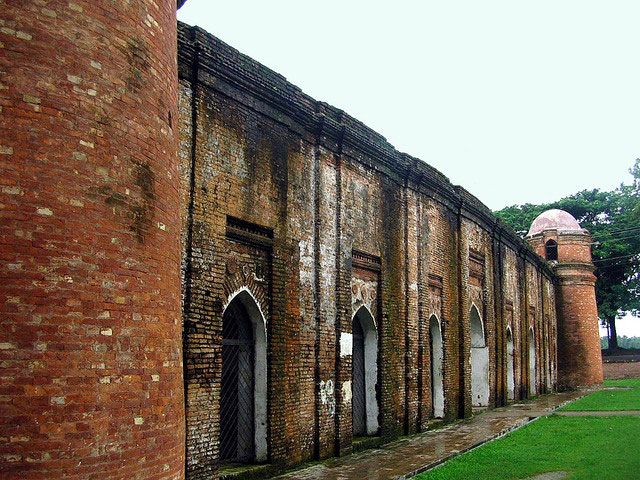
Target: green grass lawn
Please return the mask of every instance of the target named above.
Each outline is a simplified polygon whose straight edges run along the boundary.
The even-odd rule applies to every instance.
[[[565,417],[554,415],[539,420],[504,437],[451,460],[442,466],[415,478],[422,480],[467,479],[523,479],[547,472],[568,472],[566,479],[640,479],[640,416],[608,417]],[[629,387],[631,390],[606,390],[595,392],[562,408],[567,411],[589,411],[640,410],[640,379],[606,380],[605,386]]]
[[[542,418],[522,428],[503,438],[487,444],[449,461],[445,465],[415,477],[422,480],[467,479],[523,479],[543,473],[562,471],[569,473],[566,479],[590,479],[595,480],[612,479],[640,479],[640,417],[561,417],[556,415]]]
[[[605,380],[605,386],[629,387],[631,390],[604,390],[593,393],[566,406],[558,410],[563,411],[601,411],[640,410],[640,379],[626,379],[624,380]]]

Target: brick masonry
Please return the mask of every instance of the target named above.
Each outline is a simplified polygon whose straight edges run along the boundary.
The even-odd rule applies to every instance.
[[[283,78],[198,28],[178,25],[178,82],[176,78],[175,1],[0,0],[0,289],[2,385],[0,389],[0,472],[4,478],[132,478],[143,479],[216,478],[219,470],[220,396],[222,369],[222,317],[229,302],[241,297],[264,330],[265,400],[255,407],[263,410],[264,458],[276,468],[352,452],[352,317],[363,306],[370,314],[377,338],[366,354],[377,366],[374,398],[381,441],[426,429],[432,419],[430,317],[438,318],[442,336],[445,421],[472,414],[471,308],[478,308],[488,355],[488,408],[507,403],[506,330],[513,331],[515,400],[557,388],[566,350],[557,347],[556,336],[574,344],[583,340],[582,323],[556,320],[595,314],[586,259],[555,270],[491,214],[481,202],[422,161],[395,150],[385,139],[342,111],[310,98]],[[560,244],[559,256],[584,247],[580,239]],[[581,383],[583,370],[576,364],[566,371]]]
[[[1,0],[0,5],[0,261],[0,361],[2,376],[0,391],[0,477],[7,479],[81,478],[86,479],[176,479],[184,477],[184,412],[180,315],[180,279],[179,206],[177,146],[176,1],[74,0]]]
[[[516,400],[531,395],[529,331],[534,329],[535,392],[556,389],[555,276],[549,266],[464,189],[452,186],[444,176],[419,160],[396,151],[383,138],[343,112],[306,96],[283,78],[201,30],[179,24],[179,42],[180,167],[182,204],[187,438],[187,477],[210,478],[218,472],[218,452],[222,314],[230,296],[229,274],[242,266],[243,275],[235,277],[235,288],[246,288],[262,299],[268,335],[268,462],[282,466],[352,452],[351,351],[343,342],[351,335],[353,314],[365,303],[377,326],[377,390],[379,434],[384,441],[425,429],[432,418],[429,319],[434,314],[442,324],[444,359],[445,419],[453,419],[471,415],[470,310],[474,304],[482,317],[489,354],[489,407],[506,404],[506,328],[513,329]],[[268,253],[229,242],[229,222],[235,219],[273,234]]]
[[[555,268],[558,279],[557,295],[558,303],[558,324],[557,335],[559,347],[558,352],[558,384],[560,389],[571,389],[603,383],[603,372],[595,287],[596,280],[591,255],[592,236],[585,230],[572,230],[568,231],[549,229],[531,237],[530,242],[539,255],[544,256],[546,242],[553,241],[557,243],[558,257]]]

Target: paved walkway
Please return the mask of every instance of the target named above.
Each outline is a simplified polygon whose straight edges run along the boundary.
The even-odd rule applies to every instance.
[[[502,407],[482,413],[471,418],[439,429],[399,440],[375,449],[339,458],[332,458],[315,465],[288,473],[275,478],[282,480],[392,480],[409,478],[488,441],[501,436],[541,416],[547,415],[560,406],[585,395],[586,392],[567,392],[558,394],[541,396],[530,402]]]

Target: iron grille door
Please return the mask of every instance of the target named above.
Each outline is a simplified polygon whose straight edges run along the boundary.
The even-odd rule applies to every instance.
[[[352,410],[353,436],[363,436],[367,434],[366,425],[366,407],[365,384],[364,340],[363,332],[359,319],[355,316],[353,322],[352,377]]]
[[[253,357],[254,347],[250,321],[246,310],[237,299],[228,306],[223,319],[222,375],[220,409],[220,460],[228,462],[245,462],[252,461],[254,457],[254,392]]]
[[[436,371],[434,345],[434,338],[433,327],[430,320],[429,337],[430,363],[431,404],[431,413],[434,418],[436,414],[435,409],[436,387],[435,383],[436,379]]]

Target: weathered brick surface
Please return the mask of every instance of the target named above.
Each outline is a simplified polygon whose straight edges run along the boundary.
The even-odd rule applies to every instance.
[[[477,199],[419,160],[395,151],[382,137],[339,110],[305,96],[286,80],[197,28],[179,26],[180,112],[190,118],[184,122],[180,155],[183,177],[185,334],[187,429],[187,472],[192,479],[214,477],[218,468],[221,324],[228,297],[229,262],[246,264],[246,276],[236,278],[235,288],[258,289],[250,280],[258,263],[270,263],[264,296],[268,336],[268,462],[286,465],[352,451],[351,347],[349,341],[354,313],[365,303],[374,318],[378,332],[377,383],[380,434],[385,440],[424,429],[432,415],[429,333],[429,319],[433,314],[441,321],[444,349],[445,418],[450,419],[471,414],[470,309],[475,304],[482,317],[489,354],[489,406],[506,403],[506,325],[511,325],[516,341],[517,399],[528,396],[528,325],[535,325],[537,357],[555,348],[555,341],[544,333],[543,317],[554,323],[552,270],[526,245],[500,224]],[[241,253],[228,238],[230,217],[273,232],[272,248],[261,261],[257,251]],[[545,386],[546,364],[541,361],[535,378]]]
[[[601,384],[603,380],[601,349],[598,325],[598,315],[595,294],[595,283],[594,268],[591,257],[591,248],[592,238],[585,230],[561,231],[549,229],[531,237],[530,242],[539,255],[544,256],[546,243],[551,239],[558,243],[558,258],[554,268],[558,278],[557,296],[548,295],[550,309],[555,302],[558,313],[557,325],[550,321],[548,329],[552,335],[556,331],[558,348],[549,353],[550,360],[557,361],[557,384],[562,389]],[[552,377],[556,372],[550,372]]]
[[[0,294],[2,391],[0,395],[0,478],[126,478],[171,479],[184,477],[184,423],[179,284],[179,215],[176,144],[177,108],[175,1],[166,0],[153,2],[61,0],[0,0],[0,269]]]
[[[472,414],[471,308],[479,309],[489,358],[489,408],[506,403],[506,330],[513,331],[515,399],[527,398],[532,380],[537,392],[553,390],[564,377],[567,386],[597,383],[603,374],[590,366],[596,355],[591,320],[596,313],[587,235],[556,236],[560,261],[555,272],[470,194],[421,161],[396,151],[379,135],[338,109],[312,99],[281,77],[197,28],[179,26],[179,89],[175,80],[175,3],[168,2],[0,1],[0,139],[0,244],[0,301],[3,317],[0,359],[3,370],[0,418],[3,425],[0,470],[10,478],[181,478],[216,478],[219,469],[220,397],[222,371],[222,319],[228,303],[242,295],[258,315],[266,337],[265,376],[266,461],[279,467],[353,451],[351,330],[354,315],[363,305],[371,314],[377,335],[377,434],[386,440],[425,429],[432,415],[429,318],[438,318],[443,341],[444,416],[447,421]],[[534,331],[535,373],[530,376],[530,329]]]

